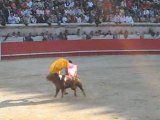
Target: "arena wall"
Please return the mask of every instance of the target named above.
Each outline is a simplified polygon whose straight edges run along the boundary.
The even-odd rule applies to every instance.
[[[75,56],[93,55],[97,55],[116,54],[159,54],[160,52],[160,42],[159,40],[147,39],[143,40],[139,39],[139,40],[134,39],[130,40],[102,40],[99,39],[95,40],[75,40],[69,41],[65,40],[49,41],[26,42],[5,42],[1,44],[2,56],[1,55],[2,60],[10,59],[29,58],[47,57],[62,56],[62,57],[67,56],[72,56],[77,55]]]
[[[133,33],[137,32],[141,34],[141,33],[148,32],[150,28],[151,29],[155,31],[155,32],[160,31],[160,24],[158,23],[135,23],[131,25],[132,24],[123,24],[107,23],[103,23],[98,26],[98,27],[93,23],[94,24],[84,23],[79,24],[77,23],[61,24],[60,26],[56,24],[49,25],[45,23],[43,24],[30,24],[27,26],[26,26],[23,24],[8,24],[5,26],[0,26],[0,36],[4,36],[8,34],[6,33],[10,33],[10,34],[14,32],[17,33],[17,32],[21,32],[21,34],[26,34],[30,33],[35,34],[39,33],[39,34],[43,32],[48,31],[52,33],[55,33],[60,34],[58,33],[63,32],[68,29],[69,33],[76,33],[77,29],[81,29],[80,30],[81,33],[85,32],[88,33],[91,31],[95,31],[93,32],[100,30],[103,32],[106,32],[110,30],[112,32],[118,32],[123,31],[123,32],[127,30],[129,33],[133,32]]]

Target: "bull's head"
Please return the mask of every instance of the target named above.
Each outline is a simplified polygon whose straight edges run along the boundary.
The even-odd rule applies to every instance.
[[[59,80],[59,75],[56,73],[51,73],[53,74],[48,74],[46,78],[46,79],[50,81]]]

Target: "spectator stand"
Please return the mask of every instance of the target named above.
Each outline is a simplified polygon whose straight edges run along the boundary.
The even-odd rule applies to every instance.
[[[97,27],[93,24],[85,23],[78,24],[78,25],[74,23],[63,24],[60,26],[56,24],[51,24],[49,27],[48,24],[42,23],[44,24],[30,24],[27,26],[22,25],[24,24],[13,24],[15,25],[8,24],[4,27],[0,26],[1,31],[0,36],[1,41],[6,42],[11,42],[18,41],[22,42],[24,39],[24,37],[30,34],[33,41],[52,40],[58,40],[62,39],[67,40],[72,40],[89,39],[130,39],[134,38],[135,39],[139,39],[143,37],[143,38],[148,39],[146,38],[153,39],[159,39],[160,24],[158,23],[135,23],[131,25],[126,23],[121,24],[117,24],[108,22],[109,23],[103,23]],[[128,34],[124,37],[125,30]],[[98,33],[96,33],[100,30],[102,32]],[[86,36],[87,38],[84,37]]]

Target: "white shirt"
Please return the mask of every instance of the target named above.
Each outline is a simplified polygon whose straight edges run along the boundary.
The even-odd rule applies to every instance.
[[[9,16],[8,19],[8,23],[11,24],[15,24],[16,23],[16,19],[15,16]]]
[[[126,21],[126,17],[124,16],[120,16],[120,21],[121,23],[125,23]]]
[[[81,17],[76,17],[77,21],[77,23],[81,23],[82,21]]]
[[[126,22],[129,23],[134,23],[133,18],[130,16],[126,16]]]
[[[120,16],[119,15],[115,15],[114,17],[114,21],[115,23],[119,23],[120,21]]]
[[[68,20],[66,16],[62,17],[63,24],[64,22],[65,24]]]
[[[75,65],[71,63],[69,63],[68,72],[69,75],[74,76],[76,75],[77,71],[77,65]]]
[[[88,7],[93,7],[93,2],[89,1],[88,3]]]
[[[15,21],[17,24],[20,23],[20,17],[19,16],[15,16]]]
[[[88,22],[89,20],[89,16],[85,15],[84,16],[84,22]]]

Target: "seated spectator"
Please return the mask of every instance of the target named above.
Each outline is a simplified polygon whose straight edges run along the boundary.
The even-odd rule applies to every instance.
[[[126,17],[123,15],[121,15],[119,20],[121,24],[122,23],[126,23]]]
[[[21,37],[21,35],[22,37],[21,32],[18,31],[16,35],[17,37]]]
[[[127,39],[128,38],[128,34],[129,34],[127,30],[124,32],[124,38]]]
[[[77,29],[76,34],[78,36],[82,35],[81,34],[81,30],[79,29]]]
[[[127,15],[126,18],[126,23],[133,24],[134,23],[133,19],[131,15]]]
[[[24,36],[24,41],[33,41],[32,36],[32,34],[30,32],[28,35]]]
[[[48,40],[54,40],[54,37],[52,33],[49,33],[48,38]]]
[[[62,40],[67,40],[66,36],[61,32],[60,32],[58,36],[59,39]]]
[[[36,17],[32,15],[29,19],[29,23],[35,24],[36,22],[37,24],[37,20]]]
[[[56,32],[54,35],[54,40],[59,40],[59,37]]]
[[[84,14],[82,20],[83,23],[88,23],[89,21],[89,14]]]
[[[54,9],[59,7],[60,6],[60,2],[58,0],[54,0],[53,3],[53,5]]]
[[[87,35],[86,32],[83,32],[82,37],[82,39],[86,39]]]
[[[31,12],[32,14],[31,9],[29,9],[25,8],[27,9],[22,9],[21,14],[24,16],[31,16]]]
[[[48,6],[44,11],[44,15],[47,17],[49,17],[51,15],[51,11]]]
[[[13,13],[11,13],[8,18],[8,23],[11,24],[16,24],[16,18]]]
[[[92,31],[91,30],[89,34],[91,38],[94,36],[94,32]]]
[[[149,21],[149,15],[150,17],[149,13],[149,9],[144,9],[143,14],[147,22]]]
[[[45,14],[39,14],[41,15],[37,17],[37,23],[46,23],[47,21],[44,15]]]
[[[91,39],[91,36],[88,34],[86,34],[86,39]]]
[[[124,0],[117,1],[111,0],[14,0],[6,1],[8,0],[3,0],[3,2],[0,2],[0,6],[3,10],[2,11],[4,15],[4,19],[6,23],[13,24],[23,23],[22,22],[21,20],[19,23],[19,18],[18,17],[23,18],[27,16],[32,17],[33,17],[33,20],[29,20],[28,24],[29,23],[53,23],[53,21],[53,20],[49,20],[51,15],[56,16],[57,20],[54,20],[54,22],[56,22],[60,25],[61,22],[66,23],[66,21],[64,15],[65,14],[67,18],[67,22],[70,23],[90,23],[95,22],[96,15],[97,16],[99,16],[101,20],[99,21],[104,22],[108,22],[123,23],[125,22],[123,14],[124,15],[129,14],[132,16],[133,22],[130,17],[129,19],[128,17],[127,23],[142,22],[160,22],[159,7],[160,3],[155,0],[150,1],[152,2],[141,0],[139,2],[131,0],[133,1],[129,3],[128,3]],[[18,22],[15,22],[15,17],[17,17],[18,18],[16,18]],[[34,19],[35,17],[37,20]],[[18,16],[15,15],[18,14]],[[10,21],[7,20],[10,19]],[[63,16],[63,20],[62,19]]]
[[[108,32],[104,35],[107,36],[108,35],[112,35],[111,31],[109,29]],[[100,34],[101,34],[101,33],[100,32]]]
[[[76,19],[77,23],[82,23],[82,19],[81,15],[77,16],[76,15]]]
[[[68,22],[69,23],[77,23],[77,21],[76,16],[70,15],[67,16]]]
[[[66,0],[64,3],[65,8],[70,8],[70,6],[71,2],[68,0]]]
[[[27,7],[31,8],[33,4],[32,0],[27,0],[26,5],[27,3]]]
[[[14,10],[16,9],[16,5],[14,1],[9,1],[10,3],[11,8]]]
[[[68,23],[67,15],[63,15],[65,16],[62,16],[62,23]]]
[[[74,15],[79,16],[83,14],[83,10],[78,7],[77,7],[73,10],[74,14]]]
[[[19,24],[21,20],[19,16],[17,15],[19,14],[15,14],[15,23],[18,24]]]
[[[49,24],[53,23],[57,23],[58,22],[57,19],[56,15],[52,15],[48,18],[47,23],[51,23]]]
[[[90,12],[90,10],[93,10],[94,6],[94,5],[93,1],[89,0],[88,0],[87,5],[87,6]]]
[[[11,37],[16,37],[17,36],[15,32],[12,32]]]
[[[116,13],[113,20],[114,20],[115,23],[118,24],[120,23],[120,15],[117,13]]]
[[[72,8],[74,8],[75,4],[75,1],[73,0],[71,0],[69,7]]]
[[[160,38],[160,32],[156,32],[155,34],[155,38]]]
[[[26,15],[22,17],[22,21],[24,25],[25,23],[26,27],[28,25],[30,20],[30,16],[29,16]]]
[[[118,39],[118,33],[115,31],[113,34],[113,39]]]
[[[156,23],[156,18],[152,16],[151,18],[150,16],[150,22],[152,23]]]

